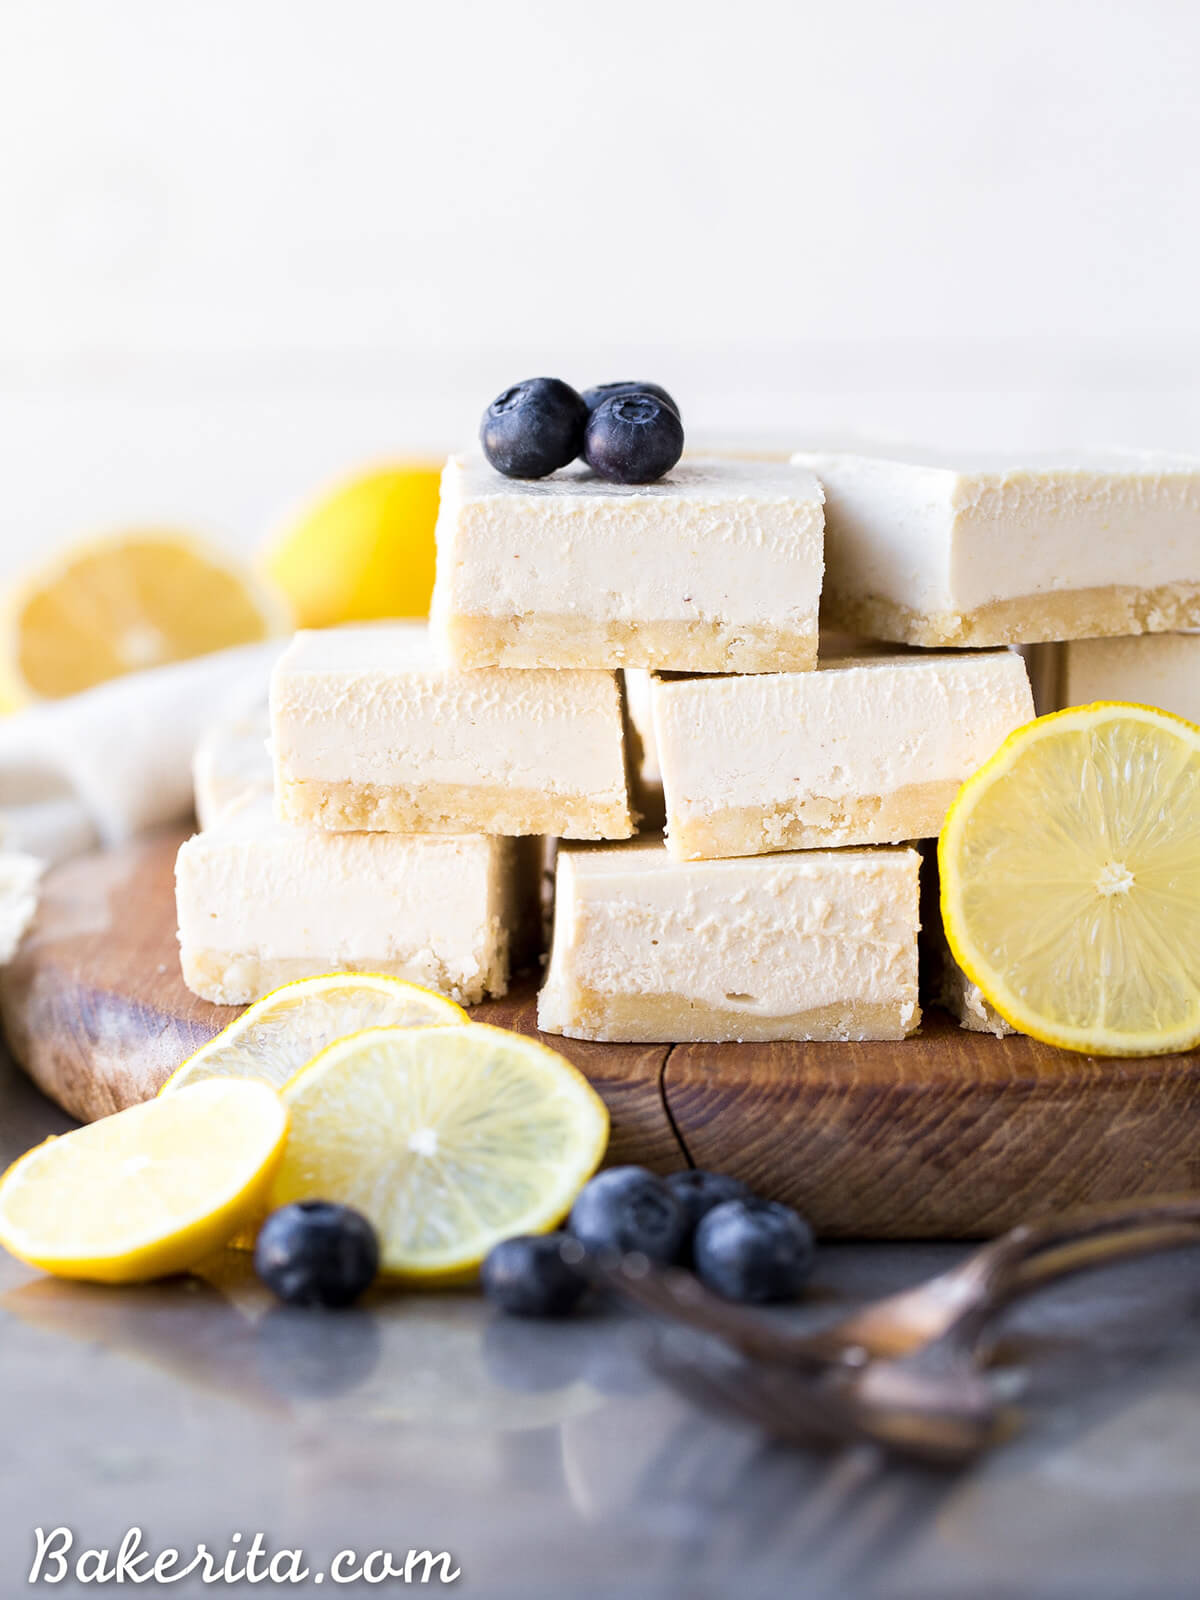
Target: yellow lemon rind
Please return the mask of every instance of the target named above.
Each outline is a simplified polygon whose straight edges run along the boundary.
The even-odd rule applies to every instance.
[[[302,986],[313,986],[343,977],[368,984],[383,983],[390,987],[398,984],[458,1015],[444,1023],[420,1023],[413,1026],[452,1026],[471,1021],[462,1006],[433,990],[386,973],[334,971],[301,979],[294,979],[268,992],[245,1008],[233,1021],[183,1061],[162,1084],[158,1094],[174,1092],[187,1084],[191,1070],[197,1062],[214,1053],[221,1040],[245,1030],[250,1013],[261,1007],[265,1011],[271,1002]],[[204,1077],[195,1077],[194,1081],[206,1081]],[[220,1073],[212,1076],[233,1076]],[[280,1090],[285,1085],[275,1085]]]

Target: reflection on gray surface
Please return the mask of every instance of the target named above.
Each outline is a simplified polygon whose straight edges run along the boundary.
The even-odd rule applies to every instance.
[[[1001,1354],[1016,1374],[1026,1424],[1016,1440],[959,1479],[914,1469],[873,1470],[852,1453],[826,1459],[773,1447],[753,1433],[696,1410],[651,1376],[642,1358],[648,1328],[620,1312],[600,1310],[558,1327],[499,1320],[473,1295],[378,1294],[351,1315],[303,1314],[274,1306],[233,1252],[200,1277],[124,1291],[54,1282],[0,1256],[0,1319],[6,1447],[0,1456],[0,1593],[23,1591],[36,1525],[69,1524],[81,1545],[113,1544],[136,1523],[151,1546],[227,1548],[232,1531],[263,1531],[273,1548],[303,1544],[314,1566],[342,1547],[449,1550],[463,1570],[454,1593],[525,1600],[858,1596],[903,1600],[994,1596],[1101,1600],[1196,1594],[1200,1547],[1194,1511],[1200,1479],[1200,1252],[1186,1252],[1074,1282],[1013,1317]],[[949,1263],[957,1246],[827,1246],[803,1320],[915,1280]],[[0,1067],[0,1154],[6,1160],[66,1122],[9,1066]],[[182,1583],[171,1594],[220,1592]]]

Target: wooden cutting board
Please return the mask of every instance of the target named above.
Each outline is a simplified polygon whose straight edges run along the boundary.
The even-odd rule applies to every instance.
[[[1150,1193],[1200,1191],[1200,1054],[1110,1062],[1056,1051],[1028,1039],[970,1035],[933,1010],[916,1038],[903,1043],[633,1046],[592,1044],[543,1036],[584,1071],[608,1103],[613,1118],[612,1163],[637,1161],[666,1172],[689,1163],[734,1172],[768,1194],[796,1205],[826,1234],[880,1237],[951,1237],[990,1234],[1038,1212]],[[238,1013],[192,997],[178,974],[172,870],[181,832],[170,832],[65,864],[48,875],[37,919],[16,960],[0,976],[0,1004],[13,1053],[44,1091],[73,1115],[87,1121],[150,1096],[183,1059]],[[526,978],[504,999],[475,1008],[476,1018],[535,1035],[535,982]]]

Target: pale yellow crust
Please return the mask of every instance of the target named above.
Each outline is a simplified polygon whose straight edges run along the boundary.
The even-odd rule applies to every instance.
[[[216,1004],[240,1005],[254,1002],[275,989],[299,979],[323,975],[330,970],[329,958],[271,958],[252,951],[234,952],[210,949],[193,949],[185,944],[181,950],[181,966],[185,984],[193,993]],[[415,954],[409,959],[384,960],[377,956],[338,960],[338,970],[390,975],[421,985],[466,1006],[506,994],[508,977],[508,939],[497,923],[494,943],[484,970],[471,973],[452,973],[427,950]]]
[[[600,994],[576,983],[562,990],[546,985],[538,999],[538,1026],[542,1031],[579,1039],[607,1042],[647,1043],[800,1041],[805,1042],[840,1042],[870,1040],[903,1040],[918,1028],[921,1014],[913,1001],[886,1004],[852,1001],[779,1015],[757,1015],[701,1002],[679,994],[618,995]],[[907,1025],[903,1016],[911,1002],[912,1008]]]
[[[997,601],[964,613],[920,613],[878,596],[844,594],[828,586],[822,600],[822,616],[827,625],[877,638],[926,647],[957,646],[979,647],[1166,632],[1200,627],[1200,585],[1181,583],[1152,588],[1117,585],[1028,595]]]
[[[816,613],[809,628],[788,630],[772,625],[753,627],[718,621],[623,621],[538,613],[499,617],[456,613],[437,622],[440,641],[451,665],[464,670],[486,667],[611,669],[616,667],[745,674],[810,670],[816,665],[818,645]]]
[[[728,807],[702,814],[668,814],[667,846],[674,858],[690,860],[753,856],[781,851],[896,843],[936,836],[960,784],[954,779],[902,786],[887,794],[831,798],[812,796],[762,807]]]
[[[291,779],[281,775],[276,787],[278,814],[286,822],[338,832],[465,833],[514,836],[540,835],[585,840],[620,840],[632,837],[636,827],[628,795],[598,797],[588,794],[556,795],[541,791],[434,783],[401,786]]]
[[[932,931],[931,951],[934,974],[933,1000],[946,1011],[967,1031],[1002,1037],[1013,1035],[1016,1031],[992,1006],[977,985],[970,980],[955,960],[946,943],[939,916]]]

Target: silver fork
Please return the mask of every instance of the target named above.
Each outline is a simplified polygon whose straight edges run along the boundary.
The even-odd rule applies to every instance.
[[[983,1335],[1000,1310],[1025,1293],[1089,1267],[1200,1240],[1200,1200],[1172,1198],[1099,1208],[1015,1228],[925,1284],[882,1299],[811,1335],[782,1329],[715,1296],[690,1273],[653,1267],[643,1256],[588,1258],[590,1275],[642,1308],[723,1343],[746,1359],[718,1364],[659,1346],[655,1364],[662,1375],[694,1398],[733,1411],[779,1437],[805,1443],[860,1442],[945,1465],[965,1462],[995,1442],[1002,1429],[1002,1413],[974,1361]]]

